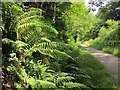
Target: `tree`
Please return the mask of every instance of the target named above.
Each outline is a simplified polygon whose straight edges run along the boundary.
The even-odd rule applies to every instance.
[[[120,11],[119,7],[120,5],[120,1],[118,2],[112,2],[109,4],[105,6],[107,7],[105,7],[99,11],[98,15],[96,16],[104,20],[105,21],[108,19],[116,20],[120,20],[120,14],[119,9]],[[103,15],[103,13],[104,13],[104,14]]]
[[[66,11],[63,15],[63,19],[65,23],[65,26],[67,27],[65,27],[67,31],[66,32],[67,38],[68,36],[68,41],[73,41],[77,42],[83,40],[84,40],[84,39],[86,35],[92,27],[93,23],[95,22],[95,18],[90,14],[85,6],[84,2],[80,2],[78,3],[72,3],[72,4],[69,10]]]

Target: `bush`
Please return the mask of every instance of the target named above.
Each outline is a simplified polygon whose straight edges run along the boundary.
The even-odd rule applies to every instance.
[[[119,52],[120,48],[114,48],[113,56],[114,55],[120,57],[120,50]]]
[[[108,53],[113,54],[114,49],[110,47],[106,47],[102,49],[104,52]]]
[[[91,46],[94,42],[94,40],[93,39],[89,39],[91,40],[84,42],[84,44],[88,45],[86,46]]]

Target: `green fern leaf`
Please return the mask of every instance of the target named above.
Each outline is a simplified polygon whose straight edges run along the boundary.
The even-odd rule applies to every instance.
[[[2,41],[5,45],[6,44],[14,43],[14,41],[10,39],[6,38],[3,38]]]
[[[41,54],[50,56],[51,57],[57,60],[65,60],[63,59],[68,60],[69,59],[74,60],[71,56],[66,53],[55,49],[51,49],[48,47],[45,46],[50,44],[49,43],[43,44],[45,43],[40,43],[42,44],[34,45],[30,50],[30,52],[29,50],[27,55],[32,55],[33,52],[39,51]]]
[[[36,80],[37,82],[37,88],[41,88],[39,87],[44,88],[57,88],[55,84],[52,82],[40,80]]]
[[[83,84],[70,82],[65,82],[64,85],[66,88],[84,88],[87,87]]]

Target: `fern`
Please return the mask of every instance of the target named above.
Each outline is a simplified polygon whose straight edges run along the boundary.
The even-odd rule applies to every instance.
[[[29,66],[34,70],[29,71],[30,73],[29,72],[30,76],[32,73],[33,77],[34,77],[38,79],[44,80],[48,80],[51,76],[52,78],[52,74],[50,74],[54,72],[54,71],[49,69],[47,66],[40,64],[42,63],[37,62],[36,64],[33,64],[33,66]],[[30,63],[29,62],[29,64],[30,64]]]
[[[30,51],[29,49],[27,54],[28,56],[32,55],[33,52],[39,51],[41,54],[50,56],[51,57],[57,60],[65,60],[63,59],[68,60],[69,59],[74,60],[71,56],[64,52],[60,51],[56,49],[50,49],[49,46],[47,48],[47,44],[50,44],[48,43],[44,44],[46,43],[40,43],[42,44],[34,45],[31,49],[30,47]]]
[[[54,77],[51,79],[55,81],[54,82],[58,88],[74,88],[77,87],[75,88],[85,87],[85,85],[80,83],[75,83],[71,81],[74,80],[74,77],[70,76],[68,73],[62,72],[59,72],[55,73]]]
[[[58,42],[44,42],[39,44],[36,46],[46,48],[54,49],[67,53],[69,53],[73,51],[73,47],[67,44],[62,43]]]
[[[45,79],[43,80],[39,78],[40,79],[31,76],[27,73],[26,72],[23,66],[18,66],[10,65],[12,66],[8,66],[7,69],[9,71],[11,71],[17,74],[21,81],[20,82],[22,81],[23,82],[22,85],[23,86],[25,87],[29,85],[33,88],[56,88],[56,87],[55,83],[49,81]],[[42,77],[47,78],[48,76],[49,73],[46,72],[46,69],[49,68],[44,66],[44,65],[41,65],[41,70],[42,72],[41,73]],[[38,67],[37,68],[38,70]],[[39,74],[40,76],[40,73]],[[46,76],[47,74],[47,77]],[[50,76],[49,77],[50,79]],[[16,83],[15,84],[16,86]]]
[[[61,86],[64,82],[68,82],[72,80],[73,79],[75,79],[73,77],[69,76],[63,76],[65,77],[61,76],[63,77],[59,77],[55,80],[57,81],[55,82],[57,86]]]
[[[50,42],[52,41],[48,39],[43,37],[43,39],[42,37],[40,41],[43,42]]]
[[[74,81],[74,78],[73,77],[68,75],[68,73],[65,73],[61,72],[56,74],[53,70],[51,70],[46,66],[41,64],[39,61],[35,64],[34,62],[31,64],[30,65],[31,61],[28,62],[29,68],[29,72],[28,70],[26,74],[26,70],[20,67],[12,69],[14,70],[9,69],[12,71],[16,71],[17,74],[20,78],[22,80],[32,87],[33,88],[39,88],[37,87],[42,88],[71,88],[78,87],[76,88],[82,87],[82,84],[72,82],[73,79]],[[48,56],[53,58],[57,60],[69,60],[69,59],[73,60],[75,59],[71,57],[71,56],[64,52],[61,51],[65,49],[67,50],[68,49],[68,45],[62,43],[50,42],[45,42],[38,44],[33,46],[33,47],[28,50],[24,50],[27,51],[24,53],[28,56],[31,56],[33,52],[39,51],[40,53],[44,55],[48,55]],[[22,48],[27,46],[27,44],[21,41],[17,40],[18,41],[14,41],[7,39],[3,39],[4,42],[12,42],[16,48]],[[27,66],[26,68],[28,68]],[[38,80],[39,79],[41,80]]]
[[[3,44],[7,44],[14,43],[14,41],[10,39],[6,38],[3,38],[2,41]]]
[[[22,16],[21,21],[19,18],[17,23],[19,24],[17,25],[23,25],[21,24],[25,23],[29,21],[30,22],[34,19],[41,19],[39,20],[44,19],[44,17],[36,15],[32,16],[31,16],[24,18]]]
[[[21,39],[26,37],[26,41],[28,41],[30,43],[37,43],[35,44],[39,43],[41,38],[39,37],[44,37],[50,39],[50,38],[54,38],[58,33],[58,31],[50,24],[45,21],[44,17],[40,15],[40,12],[42,12],[41,9],[38,9],[32,8],[27,12],[26,12],[22,15],[17,18],[17,22],[18,22],[16,27],[17,39]]]
[[[36,80],[37,82],[37,88],[57,88],[55,84],[55,83],[47,81],[40,80]]]
[[[30,16],[39,15],[40,16],[42,12],[42,10],[41,9],[31,8],[26,12],[25,12],[16,18],[19,20],[22,20],[24,17],[24,19],[30,17]]]
[[[65,82],[64,84],[65,88],[84,88],[87,87],[83,84],[70,82]]]
[[[28,45],[28,44],[19,40],[14,41],[10,39],[6,38],[3,38],[2,41],[3,44],[7,44],[12,45],[13,48],[17,51],[23,52],[25,48],[26,50]]]

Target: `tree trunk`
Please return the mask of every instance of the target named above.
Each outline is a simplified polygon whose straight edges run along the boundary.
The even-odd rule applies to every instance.
[[[41,2],[40,4],[40,8],[42,11],[43,6],[43,2]],[[42,13],[41,11],[41,15],[42,17]]]
[[[53,19],[52,19],[54,24],[55,24],[56,14],[56,3],[54,1],[53,9],[54,13],[53,14]]]

